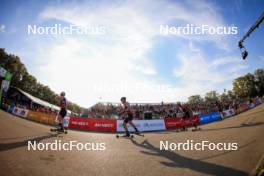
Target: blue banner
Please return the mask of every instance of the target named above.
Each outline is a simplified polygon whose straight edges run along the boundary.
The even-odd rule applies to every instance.
[[[9,107],[7,112],[12,113],[15,106],[13,103],[9,106]]]
[[[220,113],[218,112],[214,112],[207,114],[199,115],[200,123],[201,124],[209,123],[212,122],[217,121],[222,119]]]

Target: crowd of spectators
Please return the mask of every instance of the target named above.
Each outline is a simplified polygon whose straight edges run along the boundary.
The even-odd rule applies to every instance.
[[[198,103],[180,103],[182,102],[174,103],[164,103],[164,102],[152,104],[151,103],[143,104],[130,104],[131,110],[134,115],[134,119],[144,119],[146,113],[151,113],[152,118],[156,119],[160,118],[171,117],[178,117],[191,116],[200,114],[204,114],[212,112],[221,112],[233,108],[231,109],[237,110],[241,104],[247,103],[249,104],[254,101],[260,98],[255,98],[253,99],[240,99],[220,101],[207,102],[203,101]],[[88,117],[107,118],[119,118],[117,114],[121,111],[121,104],[115,103],[98,103],[90,108],[88,112]]]
[[[155,119],[159,119],[167,117],[185,117],[213,112],[221,112],[232,108],[236,111],[241,105],[247,103],[247,104],[254,103],[260,100],[264,103],[264,98],[260,98],[256,98],[248,99],[240,99],[220,101],[202,101],[198,103],[184,103],[180,102],[174,103],[163,103],[165,102],[157,103],[130,103],[131,110],[134,115],[134,119],[145,119],[147,114],[151,114],[151,118]],[[82,117],[97,118],[106,118],[117,119],[122,117],[118,117],[118,113],[123,109],[120,103],[98,103],[88,109],[88,110],[85,114],[81,115]],[[46,107],[36,105],[34,106],[28,104],[28,103],[18,101],[13,105],[20,108],[27,109],[48,114],[56,115],[58,114],[58,110],[53,109]],[[78,117],[80,114],[70,114],[68,115]]]
[[[43,113],[47,114],[56,115],[58,114],[58,110],[57,110],[47,107],[35,105],[30,105],[26,103],[20,102],[13,102],[9,105],[11,106],[18,107],[18,108],[30,110]]]

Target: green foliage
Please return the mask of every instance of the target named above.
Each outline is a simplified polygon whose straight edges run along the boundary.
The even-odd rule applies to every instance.
[[[259,96],[263,96],[264,94],[264,69],[258,69],[254,72],[255,80],[256,88]]]
[[[215,91],[211,91],[207,93],[206,94],[204,100],[205,102],[209,103],[213,103],[217,101],[230,101],[236,98],[252,98],[258,96],[264,96],[264,69],[258,69],[256,70],[255,70],[254,74],[249,73],[243,76],[236,78],[233,82],[233,90],[228,90],[226,93],[226,91],[220,95]],[[188,98],[188,102],[191,103],[197,102],[203,99],[198,95],[193,95]]]
[[[232,90],[228,90],[227,93],[227,97],[230,101],[231,100],[235,99],[235,95],[233,91]]]
[[[258,70],[258,74],[257,76],[250,73],[249,73],[244,76],[239,77],[234,80],[233,83],[233,90],[234,94],[238,97],[245,98],[250,97],[254,97],[258,95],[262,96],[263,94],[263,89],[261,89],[261,86],[263,86],[263,79],[264,79],[260,69]],[[262,70],[263,72],[263,69]]]
[[[38,98],[48,102],[52,104],[59,105],[59,96],[48,87],[38,82],[36,78],[28,73],[28,72],[24,64],[23,64],[18,56],[12,55],[7,54],[4,49],[0,48],[0,65],[1,65],[10,72],[11,72],[13,76],[11,82],[11,86],[17,87],[30,94]],[[83,108],[74,103],[70,102],[69,101],[69,105],[68,109],[74,112],[78,113],[83,111]]]
[[[199,95],[194,95],[189,97],[188,98],[188,103],[193,104],[197,104],[203,102],[203,100],[201,96]]]
[[[219,99],[218,98],[219,96],[217,92],[215,91],[209,91],[211,92],[207,92],[205,96],[205,101],[208,102],[213,102],[211,103],[218,101]]]

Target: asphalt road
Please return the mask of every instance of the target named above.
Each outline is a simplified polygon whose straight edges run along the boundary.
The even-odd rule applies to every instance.
[[[194,132],[190,131],[177,133],[173,131],[146,133],[144,137],[135,136],[135,139],[116,139],[115,134],[97,133],[93,132],[69,131],[69,134],[56,134],[49,132],[50,127],[23,119],[4,112],[0,110],[0,175],[36,175],[51,176],[55,175],[68,176],[68,175],[103,176],[155,176],[164,175],[168,176],[187,175],[228,175],[233,176],[250,174],[263,154],[264,154],[264,142],[263,138],[264,130],[264,105],[260,105],[254,109],[228,119],[202,126],[202,130]],[[192,139],[195,142],[208,141],[216,143],[238,143],[238,150],[221,151],[217,150],[211,151],[207,148],[205,151],[190,150],[160,150],[160,141],[167,141],[170,143],[176,143],[185,142]],[[82,143],[95,143],[93,144],[105,143],[105,151],[92,150],[86,151],[85,150],[79,151],[76,148],[70,151],[60,150],[61,151],[45,150],[39,151],[28,150],[28,141],[36,141],[44,144],[53,142],[57,140],[66,143],[70,141],[76,141]]]

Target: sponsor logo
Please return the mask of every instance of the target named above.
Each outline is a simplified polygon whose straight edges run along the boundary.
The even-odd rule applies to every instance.
[[[95,123],[95,127],[106,127],[104,128],[114,127],[114,124],[110,124],[100,123]]]
[[[89,124],[89,122],[84,122],[76,121],[72,121],[71,124],[76,125],[84,126],[88,126]]]

